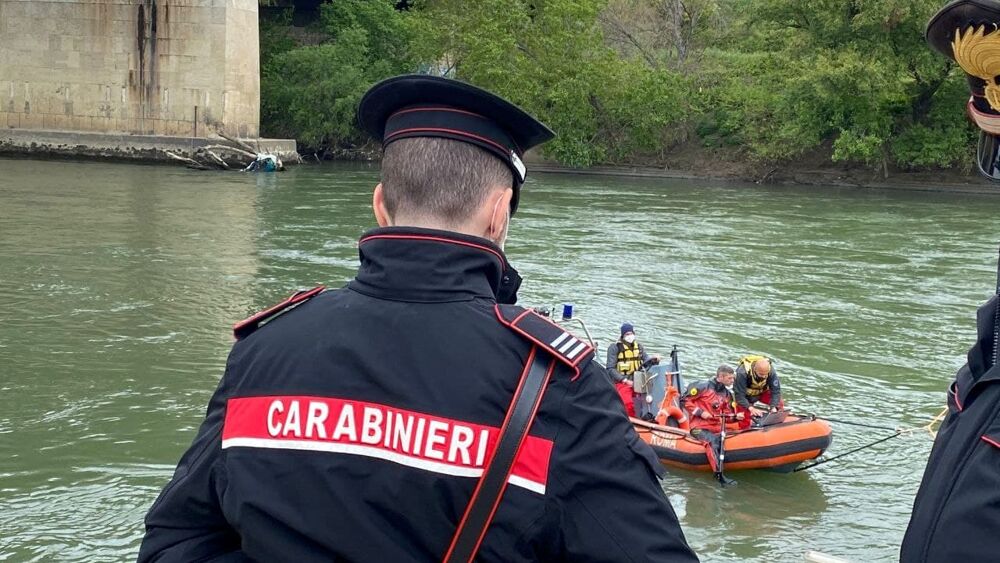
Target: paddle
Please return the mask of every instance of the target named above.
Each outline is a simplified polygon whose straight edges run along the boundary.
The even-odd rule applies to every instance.
[[[737,481],[727,478],[724,474],[725,448],[726,432],[726,418],[735,418],[735,415],[720,414],[721,430],[719,444],[717,469],[715,476],[721,486],[725,487],[731,485],[736,485]]]
[[[683,391],[682,386],[681,374],[678,355],[679,349],[677,345],[673,345],[670,355],[672,374],[677,376],[676,381],[677,385],[675,387],[679,390]]]

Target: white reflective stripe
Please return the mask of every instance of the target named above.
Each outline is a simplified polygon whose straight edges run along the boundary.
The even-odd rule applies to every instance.
[[[572,360],[575,357],[583,350],[586,348],[586,343],[581,342],[577,347],[567,354],[567,358]]]
[[[567,350],[568,350],[580,342],[575,338],[570,338],[563,346],[558,349],[559,353],[565,354]]]
[[[570,335],[567,333],[563,332],[559,337],[550,343],[550,345],[554,348],[558,346],[562,341],[566,339]]]
[[[543,484],[520,477],[511,475],[507,481],[512,485],[518,486],[539,494],[544,495],[547,487]]]
[[[221,448],[240,447],[317,451],[335,453],[342,453],[382,459],[407,466],[443,474],[466,477],[480,477],[483,469],[457,466],[423,459],[412,456],[365,445],[315,441],[240,437],[223,440]]]
[[[389,451],[379,448],[356,444],[351,444],[297,440],[239,437],[222,440],[222,449],[234,447],[243,447],[271,449],[299,450],[349,454],[381,459],[418,469],[460,477],[480,477],[483,473],[483,469],[457,466],[423,459],[412,456]],[[507,479],[510,484],[544,495],[547,487],[543,484],[513,475]]]

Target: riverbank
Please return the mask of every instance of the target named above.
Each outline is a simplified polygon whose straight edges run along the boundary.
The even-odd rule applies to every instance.
[[[688,146],[678,148],[653,162],[631,165],[607,165],[584,168],[567,167],[530,153],[525,158],[530,172],[696,180],[708,179],[729,182],[779,185],[817,185],[837,187],[982,194],[1000,195],[1000,185],[985,179],[972,168],[974,155],[969,155],[970,168],[940,169],[919,171],[891,170],[887,174],[859,164],[833,162],[828,151],[822,150],[813,152],[793,161],[769,164],[748,162],[735,150],[717,150]]]
[[[941,169],[920,171],[890,170],[888,175],[859,164],[833,162],[827,151],[815,151],[794,161],[766,164],[749,162],[735,150],[709,149],[689,145],[679,147],[660,157],[636,164],[602,165],[580,168],[565,166],[530,151],[525,157],[530,173],[556,173],[600,176],[699,180],[778,185],[803,185],[1000,195],[1000,185],[988,181],[973,170],[970,157],[970,167],[965,169]],[[200,148],[218,141],[213,139],[79,133],[56,131],[9,130],[0,130],[0,156],[11,157],[100,160],[177,164],[164,150],[187,157]],[[294,140],[260,139],[261,151],[275,153],[287,163],[298,161]],[[377,147],[365,150],[327,152],[327,158],[335,161],[375,163],[380,157]],[[305,153],[302,157],[304,163],[319,162],[318,156]]]

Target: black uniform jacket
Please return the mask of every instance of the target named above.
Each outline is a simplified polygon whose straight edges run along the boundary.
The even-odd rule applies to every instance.
[[[501,504],[479,550],[478,561],[698,561],[687,545],[675,515],[655,476],[660,467],[650,448],[638,438],[602,368],[592,361],[592,348],[566,334],[554,349],[564,351],[559,361],[511,324],[509,305],[505,322],[494,298],[507,262],[499,248],[480,238],[424,229],[385,228],[368,232],[360,241],[361,266],[356,279],[343,289],[324,292],[277,317],[236,343],[197,437],[148,514],[139,561],[373,561],[378,562],[441,561],[462,516],[531,351],[552,356],[555,366],[533,425],[516,462]],[[561,333],[557,326],[532,315],[533,320]]]
[[[937,436],[914,504],[912,516],[902,544],[900,558],[903,563],[932,562],[980,562],[1000,560],[1000,367],[992,365],[994,318],[997,301],[996,297],[978,311],[978,339],[968,355],[968,363],[959,370],[948,392],[949,412]]]

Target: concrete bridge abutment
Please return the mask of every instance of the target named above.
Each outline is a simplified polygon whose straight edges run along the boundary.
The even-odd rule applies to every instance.
[[[208,138],[218,132],[241,138],[258,138],[260,105],[258,11],[258,0],[0,0],[0,133],[7,129],[7,138],[25,138],[28,131],[103,134],[126,141],[129,135],[194,139]]]

